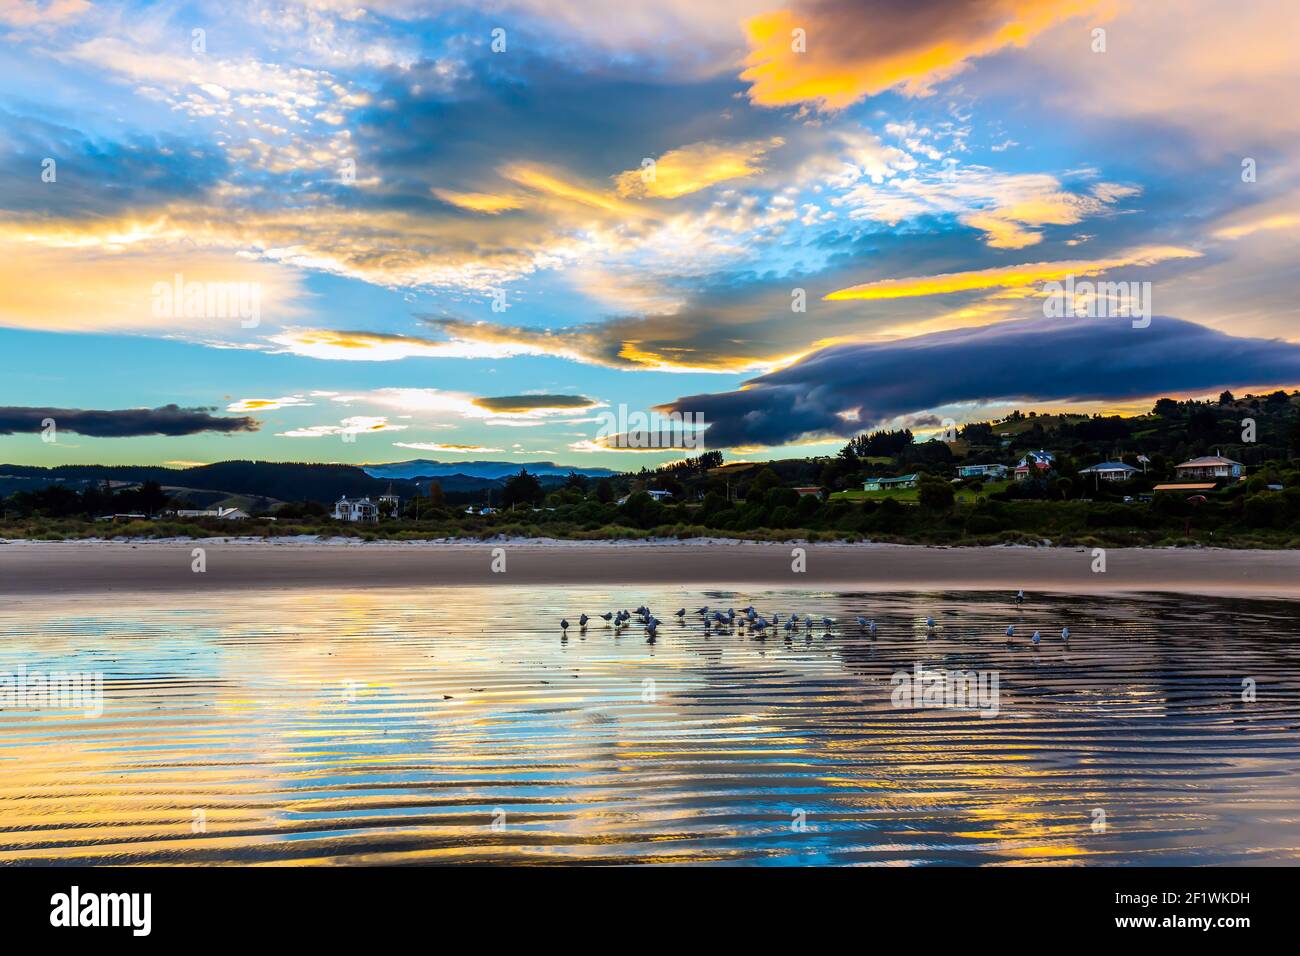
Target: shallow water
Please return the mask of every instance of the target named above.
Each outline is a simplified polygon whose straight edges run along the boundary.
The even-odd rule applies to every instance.
[[[0,672],[98,671],[103,673],[103,715],[6,705],[0,713],[0,863],[198,863],[697,862],[747,864],[1124,864],[1295,863],[1300,857],[1300,609],[1289,602],[1162,597],[1034,597],[1019,610],[1002,594],[861,595],[802,591],[727,592],[663,589],[455,589],[129,596],[19,602],[0,608]],[[997,672],[999,713],[895,706],[892,674],[923,667]],[[764,611],[836,617],[832,630],[706,633],[693,614],[680,626],[673,610],[752,604]],[[615,633],[599,619],[562,637],[558,620],[645,602],[665,621],[652,645],[640,626]],[[861,612],[878,621],[874,640],[850,622]]]

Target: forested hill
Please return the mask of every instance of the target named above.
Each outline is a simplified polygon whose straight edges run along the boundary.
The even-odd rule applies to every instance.
[[[51,484],[64,484],[77,488],[106,481],[131,483],[154,481],[165,486],[218,491],[290,501],[332,502],[341,495],[360,496],[382,494],[390,486],[390,480],[370,477],[361,467],[343,464],[293,463],[254,461],[228,461],[192,467],[71,465],[48,468],[8,464],[0,465],[0,495],[21,490],[36,490]],[[416,484],[407,481],[391,480],[394,493],[408,497],[416,490]]]

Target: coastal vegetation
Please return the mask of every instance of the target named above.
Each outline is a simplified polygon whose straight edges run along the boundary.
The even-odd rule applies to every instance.
[[[1178,402],[1163,398],[1144,416],[1012,415],[1001,421],[966,424],[951,442],[918,442],[908,429],[863,434],[848,441],[838,455],[764,462],[728,462],[716,451],[656,468],[604,478],[572,473],[562,480],[542,480],[523,469],[484,492],[447,493],[436,480],[403,481],[400,513],[374,523],[351,523],[330,518],[330,494],[283,500],[262,494],[247,467],[236,469],[244,495],[222,500],[247,512],[247,520],[176,516],[176,502],[158,480],[83,485],[79,490],[60,483],[11,494],[0,503],[0,537],[57,540],[113,537],[342,536],[367,540],[526,537],[603,540],[726,538],[751,540],[874,541],[945,545],[1050,544],[1064,546],[1194,546],[1300,548],[1300,394],[1237,397],[1224,393],[1217,402]],[[1158,487],[1177,482],[1176,463],[1215,451],[1245,464],[1244,477],[1210,483],[1194,492]],[[958,476],[961,464],[1013,464],[1046,450],[1052,462],[1019,479]],[[1133,470],[1125,481],[1106,481],[1079,472],[1100,461],[1124,462]],[[866,490],[873,478],[915,475],[911,486]],[[284,496],[283,466],[275,467],[275,491]]]

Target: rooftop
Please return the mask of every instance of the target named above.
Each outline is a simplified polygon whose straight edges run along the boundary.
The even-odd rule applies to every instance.
[[[1177,468],[1192,467],[1208,467],[1218,465],[1240,465],[1241,463],[1220,455],[1214,455],[1201,457],[1184,462],[1176,466]]]
[[[1080,470],[1080,473],[1086,473],[1106,471],[1125,471],[1136,472],[1138,469],[1123,462],[1115,461],[1106,461]]]

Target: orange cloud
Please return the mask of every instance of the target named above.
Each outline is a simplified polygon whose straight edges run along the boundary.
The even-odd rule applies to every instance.
[[[1166,260],[1198,257],[1202,254],[1192,249],[1171,246],[1148,246],[1128,251],[1107,259],[1040,262],[939,275],[877,280],[832,292],[822,297],[827,301],[862,300],[879,300],[993,289],[1023,289],[1046,281],[1061,281],[1072,275],[1076,277],[1099,274],[1115,268],[1149,266]]]
[[[1009,46],[1021,46],[1058,21],[1111,5],[1103,0],[923,0],[905,5],[877,0],[806,0],[793,7],[757,16],[744,23],[750,50],[740,78],[750,84],[749,97],[756,105],[772,106],[814,103],[827,110],[841,109],[863,98],[895,87],[910,96],[929,95],[935,83],[959,73],[969,61]]]
[[[514,196],[474,192],[458,192],[436,188],[431,191],[437,198],[463,209],[495,215],[504,211],[520,209],[523,205],[522,199]]]
[[[618,195],[628,197],[675,198],[699,191],[720,182],[752,176],[763,171],[759,162],[765,153],[784,144],[780,136],[767,140],[730,144],[702,142],[687,145],[663,154],[651,168],[652,174],[642,169],[627,170],[615,178]]]
[[[594,208],[623,217],[637,219],[646,217],[647,213],[644,209],[584,185],[570,181],[551,171],[539,166],[525,163],[517,163],[506,166],[502,171],[503,175],[522,186],[551,197]]]

